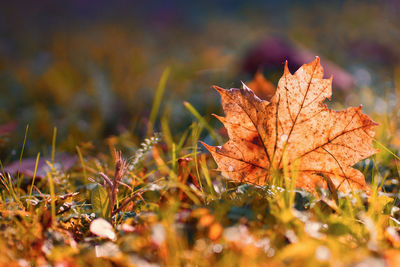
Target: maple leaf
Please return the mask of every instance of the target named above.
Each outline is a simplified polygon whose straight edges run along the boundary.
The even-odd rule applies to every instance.
[[[250,88],[251,88],[254,93],[261,99],[269,101],[271,98],[275,93],[276,88],[275,87],[271,82],[266,79],[262,73],[262,72],[258,71],[255,75],[252,81],[251,81],[246,85]]]
[[[274,177],[282,177],[283,169],[290,170],[289,175],[296,178],[296,187],[306,189],[314,192],[317,185],[325,188],[332,185],[338,190],[344,192],[360,189],[368,191],[364,176],[360,171],[352,167],[355,163],[372,155],[377,152],[372,146],[372,141],[376,124],[366,115],[362,113],[361,107],[352,107],[342,111],[336,111],[329,109],[323,102],[326,98],[330,99],[332,92],[332,77],[328,79],[323,79],[323,70],[318,57],[313,62],[304,65],[292,75],[289,71],[286,62],[283,76],[279,81],[276,92],[269,102],[262,100],[255,95],[251,89],[244,85],[242,89],[231,89],[227,90],[214,86],[221,96],[223,109],[226,116],[222,117],[215,115],[224,125],[228,132],[229,140],[222,146],[213,147],[203,143],[213,156],[218,165],[218,170],[225,176],[237,181],[264,185]]]

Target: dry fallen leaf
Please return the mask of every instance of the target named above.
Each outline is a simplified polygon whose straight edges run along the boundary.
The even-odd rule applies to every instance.
[[[266,79],[262,73],[262,72],[258,71],[255,75],[252,81],[250,81],[247,85],[260,99],[269,101],[271,98],[275,93],[276,88],[275,87],[271,82]]]
[[[24,175],[29,177],[33,177],[34,172],[36,163],[36,157],[29,157],[31,158],[26,158],[21,161],[17,160],[4,167],[5,171],[13,175],[17,174],[19,172]],[[67,170],[74,166],[77,160],[77,157],[66,153],[59,153],[55,158],[55,162],[54,167],[58,169]],[[51,162],[51,157],[40,157],[38,163],[36,175],[36,178],[44,178],[51,169],[47,162]]]
[[[326,98],[330,99],[332,91],[332,78],[323,80],[323,71],[318,56],[313,62],[304,65],[292,75],[289,71],[286,63],[284,73],[278,84],[276,92],[269,102],[259,99],[247,86],[243,85],[244,89],[231,89],[227,90],[214,86],[221,96],[225,117],[216,116],[224,125],[228,132],[229,141],[222,146],[212,147],[204,144],[211,153],[218,164],[218,169],[225,176],[237,181],[264,185],[274,177],[280,177],[285,167],[289,177],[296,177],[296,187],[314,191],[317,186],[327,187],[327,180],[334,185],[337,190],[347,192],[357,189],[368,190],[363,174],[352,167],[355,163],[372,155],[377,152],[372,146],[373,129],[377,124],[366,115],[362,113],[361,107],[352,107],[342,111],[329,110],[323,102]]]

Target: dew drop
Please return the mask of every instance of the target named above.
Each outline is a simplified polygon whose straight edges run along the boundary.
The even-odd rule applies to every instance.
[[[212,249],[214,253],[221,253],[223,249],[223,246],[221,244],[218,244],[214,245]]]

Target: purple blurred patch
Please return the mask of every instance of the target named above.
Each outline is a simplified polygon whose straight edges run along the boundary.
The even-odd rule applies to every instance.
[[[289,69],[293,72],[299,68],[304,64],[313,61],[317,55],[311,51],[289,42],[279,37],[270,37],[255,45],[254,47],[249,50],[243,62],[243,71],[244,71],[253,75],[259,70],[267,71],[282,69],[286,60],[288,60]],[[338,88],[344,91],[350,90],[354,85],[354,78],[347,72],[332,62],[321,57],[321,63],[324,68],[326,77],[334,76],[334,85]]]
[[[0,125],[0,136],[5,136],[9,135],[13,132],[14,132],[17,127],[17,123],[16,121],[12,121],[5,124]]]
[[[350,54],[355,58],[375,64],[390,66],[394,66],[399,63],[399,56],[391,47],[374,40],[365,40],[361,39],[350,43],[349,48]]]
[[[20,173],[28,177],[33,177],[36,161],[36,157],[27,158],[22,160],[20,165],[20,161],[15,161],[5,167],[4,170],[12,175],[18,174],[19,165],[20,167]],[[59,170],[67,171],[73,166],[74,166],[77,161],[77,157],[66,153],[61,153],[55,156],[55,160],[54,167]],[[39,160],[37,169],[36,178],[44,178],[50,170],[50,166],[46,163],[47,161],[51,162],[51,158],[47,157],[41,157]]]

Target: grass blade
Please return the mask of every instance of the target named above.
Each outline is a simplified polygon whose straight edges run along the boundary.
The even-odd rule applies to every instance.
[[[29,200],[31,199],[33,188],[36,176],[38,163],[39,162],[40,154],[39,152],[37,155],[37,156],[35,164],[34,173],[32,179],[31,187],[30,187],[28,196],[28,200]],[[31,202],[29,201],[27,207],[28,211],[29,210]]]
[[[185,101],[184,104],[184,105],[189,112],[198,120],[200,124],[204,126],[204,128],[206,128],[214,142],[218,143],[222,143],[222,142],[221,138],[217,135],[215,134],[214,130],[211,126],[190,103]]]
[[[151,136],[153,129],[156,119],[161,103],[161,102],[166,85],[170,72],[170,68],[169,67],[164,70],[157,88],[152,107],[150,115],[148,127],[147,132],[147,136]]]

